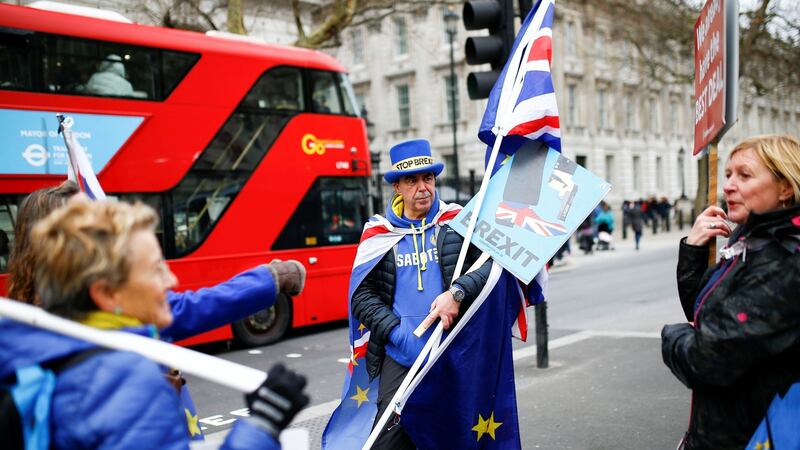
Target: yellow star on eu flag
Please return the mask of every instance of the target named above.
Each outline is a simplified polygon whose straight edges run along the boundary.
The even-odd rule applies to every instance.
[[[202,434],[202,433],[198,425],[198,415],[193,415],[189,409],[185,408],[184,410],[185,412],[188,428],[189,433],[193,438],[193,436]]]
[[[771,448],[770,442],[769,439],[764,442],[763,443],[759,442],[756,444],[755,449],[758,450],[770,450]]]
[[[349,398],[358,402],[357,408],[361,406],[363,402],[368,402],[367,393],[368,395],[369,388],[365,389],[362,389],[358,386],[356,386],[357,392],[357,393]]]
[[[503,423],[494,421],[493,411],[488,419],[484,420],[482,416],[479,413],[477,425],[472,428],[472,430],[478,433],[476,441],[480,441],[480,440],[484,434],[488,434],[495,441],[495,430]]]

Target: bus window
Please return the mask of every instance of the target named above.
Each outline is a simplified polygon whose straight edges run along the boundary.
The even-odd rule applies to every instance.
[[[30,67],[30,52],[28,51],[29,41],[32,33],[8,29],[0,29],[0,89],[30,90],[32,86],[31,75],[30,70],[26,70]]]
[[[0,29],[0,89],[107,97],[121,97],[162,101],[166,99],[199,58],[197,54],[168,51],[150,47],[129,45],[14,29]]]
[[[363,225],[367,218],[363,179],[352,177],[319,177],[308,191],[272,246],[272,250],[281,250],[333,245],[341,245],[359,243]]]
[[[116,199],[120,201],[124,201],[130,203],[141,202],[151,207],[158,213],[160,217],[163,217],[163,211],[162,207],[161,194],[139,193],[125,193],[123,194],[107,194],[107,198],[112,199]],[[156,236],[163,248],[166,240],[164,233],[165,227],[163,220],[159,220],[155,232]]]
[[[10,253],[13,245],[15,221],[17,214],[17,206],[21,196],[11,195],[0,195],[0,273],[7,272]]]
[[[278,67],[269,71],[268,76],[262,77],[247,96],[241,106],[247,108],[298,111],[303,104],[301,71],[297,68],[289,67]]]
[[[168,97],[182,79],[187,75],[189,71],[199,59],[199,55],[190,53],[185,53],[161,50],[160,52],[161,58],[161,66],[162,82],[159,99],[164,100]]]
[[[44,34],[42,38],[44,52],[43,57],[44,80],[46,89],[51,92],[64,93],[83,93],[91,95],[151,99],[156,98],[155,76],[153,72],[157,67],[157,57],[155,49]]]
[[[299,106],[302,102],[301,89],[301,72],[298,68],[276,67],[265,72],[255,84],[178,185],[170,192],[172,209],[172,221],[174,237],[174,255],[170,251],[170,243],[164,246],[169,258],[183,256],[196,248],[208,235],[227,207],[238,194],[252,173],[269,150],[279,133],[293,115],[299,113]],[[273,83],[295,86],[297,109],[262,106],[261,100],[268,101],[267,95]]]
[[[355,97],[352,86],[347,78],[346,74],[340,73],[337,75],[339,83],[339,90],[342,98],[344,109],[344,114],[354,116],[358,115],[358,110],[356,107],[357,103]]]
[[[338,83],[335,78],[336,74],[332,72],[320,71],[310,71],[312,111],[322,113],[341,114],[342,110],[338,93]]]

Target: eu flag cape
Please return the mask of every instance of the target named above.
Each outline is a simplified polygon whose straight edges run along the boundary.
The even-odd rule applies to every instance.
[[[360,449],[368,438],[377,413],[377,397],[380,376],[370,381],[366,368],[366,351],[370,335],[369,329],[355,319],[351,313],[349,320],[350,359],[345,376],[340,405],[334,411],[322,435],[322,448],[347,450]],[[352,296],[356,289],[385,254],[407,234],[413,230],[394,227],[387,219],[379,215],[374,215],[365,225],[358,248],[351,275],[348,297],[348,310],[351,311],[350,304]],[[454,218],[461,209],[459,205],[439,202],[439,211],[432,221],[424,229],[438,225],[444,225]]]
[[[474,305],[482,298],[486,299],[474,316],[433,365],[430,372],[410,395],[409,409],[403,409],[401,417],[402,426],[419,448],[457,448],[436,439],[443,432],[447,438],[463,435],[472,436],[473,444],[462,448],[519,448],[518,431],[511,351],[511,327],[517,318],[522,292],[516,280],[495,264],[488,281]],[[370,331],[351,316],[350,321],[350,360],[345,377],[341,402],[330,418],[322,437],[322,449],[359,449],[366,443],[377,413],[378,376],[370,382],[366,369],[366,349]],[[408,231],[394,228],[383,216],[373,216],[365,227],[352,272],[349,297],[377,263]],[[441,203],[439,214],[431,223],[445,225],[460,211],[460,206]],[[449,389],[457,386],[472,393],[455,398]],[[448,421],[444,429],[439,420],[445,415],[462,416],[461,420]],[[431,410],[424,405],[438,405],[439,411]]]
[[[436,360],[427,374],[409,397],[402,412],[400,423],[419,449],[495,449],[512,450],[521,448],[519,433],[512,352],[511,330],[519,311],[520,288],[516,279],[494,262],[493,268],[485,289],[480,295],[487,298],[479,305],[472,318],[452,341],[440,358]]]
[[[800,449],[800,433],[798,429],[800,422],[800,381],[792,386],[784,395],[777,394],[769,408],[767,413],[745,449],[749,450],[786,449]]]

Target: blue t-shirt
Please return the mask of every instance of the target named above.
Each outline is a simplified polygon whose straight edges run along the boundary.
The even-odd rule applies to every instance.
[[[410,367],[421,351],[434,328],[430,328],[421,338],[414,337],[413,332],[429,313],[431,304],[436,297],[443,292],[443,284],[436,245],[436,227],[431,227],[420,233],[408,235],[401,239],[395,248],[396,280],[393,308],[393,312],[400,320],[400,325],[391,332],[386,351],[389,356],[403,366]],[[406,219],[417,228],[421,227],[421,221],[411,221]]]

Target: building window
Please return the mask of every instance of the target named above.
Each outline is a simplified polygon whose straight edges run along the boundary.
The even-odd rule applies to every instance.
[[[360,115],[363,115],[364,111],[369,111],[366,106],[366,98],[365,93],[361,92],[355,92],[354,94],[355,96],[356,106],[355,106]]]
[[[362,29],[354,29],[351,33],[351,48],[353,60],[353,64],[356,65],[362,64],[364,61],[364,46],[363,33]]]
[[[458,79],[451,78],[449,75],[444,78],[445,93],[448,123],[460,119],[459,95],[458,90]]]
[[[400,56],[407,55],[408,51],[408,39],[407,24],[404,18],[394,18],[395,38],[395,47],[396,55]]]
[[[614,159],[614,155],[605,155],[605,171],[606,181],[613,185],[615,181]]]
[[[634,130],[635,128],[634,124],[635,120],[635,103],[632,94],[626,93],[624,99],[625,126],[625,130]]]
[[[575,160],[576,164],[587,169],[588,169],[587,164],[587,157],[584,155],[576,155],[576,159]]]
[[[573,21],[569,21],[565,23],[565,42],[566,52],[568,56],[575,56],[577,53],[575,31],[575,25]]]
[[[606,89],[598,89],[597,94],[598,123],[598,128],[602,130],[607,128],[606,105]]]
[[[664,188],[664,172],[663,161],[662,157],[658,156],[656,158],[656,186],[657,190],[663,192]]]
[[[623,40],[620,47],[621,59],[622,63],[626,66],[630,66],[632,61],[631,54],[631,45],[628,40]]]
[[[656,99],[651,97],[648,101],[648,105],[650,117],[650,122],[649,127],[651,132],[656,134],[659,130],[658,107]]]
[[[568,120],[571,125],[577,125],[577,112],[576,110],[577,106],[576,91],[577,87],[574,83],[570,83],[567,88],[568,92]]]
[[[634,190],[641,194],[642,188],[643,187],[642,182],[642,165],[640,156],[633,156],[633,186]]]
[[[602,31],[598,31],[595,35],[595,49],[596,57],[597,61],[601,62],[605,62],[605,38]]]
[[[407,84],[396,85],[398,110],[399,122],[400,129],[407,129],[411,127],[410,112],[409,87]]]
[[[675,99],[670,102],[670,132],[676,133],[678,129],[678,112],[677,114],[678,107],[678,103]]]

